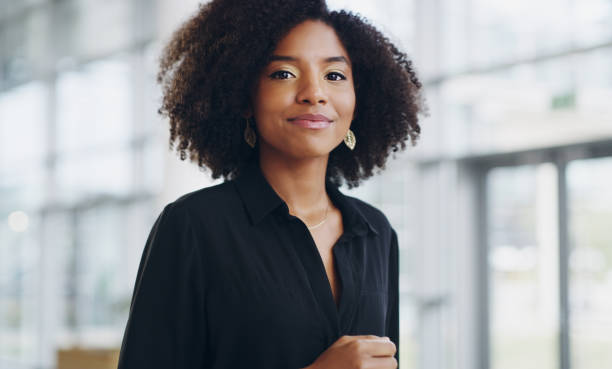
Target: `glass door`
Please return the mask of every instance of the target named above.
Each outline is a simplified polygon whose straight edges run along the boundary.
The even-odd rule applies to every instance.
[[[559,299],[557,220],[557,171],[552,163],[543,164],[493,168],[486,176],[487,251],[488,257],[490,368],[495,369],[558,369]]]
[[[589,369],[612,368],[612,157],[594,159],[576,160],[568,164],[566,173],[568,192],[569,256],[568,265],[568,290],[570,314],[569,329],[571,360],[571,369]]]
[[[488,339],[490,368],[497,369],[596,369],[612,367],[612,263],[612,156],[590,156],[586,149],[581,156],[568,159],[566,150],[562,149],[552,155],[554,161],[526,165],[504,166],[490,165],[485,177],[484,211],[487,273],[486,280],[488,301]]]

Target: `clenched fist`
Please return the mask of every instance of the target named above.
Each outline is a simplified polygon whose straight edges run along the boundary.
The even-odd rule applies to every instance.
[[[341,337],[325,351],[309,366],[304,369],[396,369],[398,365],[397,361],[394,357],[396,350],[395,344],[387,337],[379,337],[374,335],[346,336]]]

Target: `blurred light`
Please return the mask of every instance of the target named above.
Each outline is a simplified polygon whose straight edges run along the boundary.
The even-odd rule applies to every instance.
[[[537,259],[536,248],[533,246],[529,246],[521,248],[518,248],[514,246],[496,246],[492,252],[490,257],[492,265],[494,266],[495,270],[502,272],[520,272],[534,270],[537,266]]]
[[[29,217],[25,212],[21,211],[15,211],[10,213],[8,217],[8,224],[11,229],[16,232],[23,232],[28,229],[29,221]]]

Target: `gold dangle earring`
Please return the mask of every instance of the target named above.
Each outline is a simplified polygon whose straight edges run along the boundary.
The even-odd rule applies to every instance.
[[[356,138],[352,130],[349,129],[344,138],[344,142],[349,149],[352,150],[353,150],[356,144]]]
[[[254,148],[257,139],[255,131],[253,129],[249,123],[249,118],[246,118],[246,127],[244,131],[244,138],[247,144],[252,148]]]

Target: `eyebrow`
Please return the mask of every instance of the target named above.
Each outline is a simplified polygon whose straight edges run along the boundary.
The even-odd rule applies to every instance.
[[[276,55],[272,55],[269,60],[270,62],[277,61],[297,61],[300,59],[290,56]],[[332,56],[334,57],[329,57],[322,60],[326,63],[339,62],[343,62],[347,64],[347,65],[351,65],[350,64],[347,59],[343,56]]]

